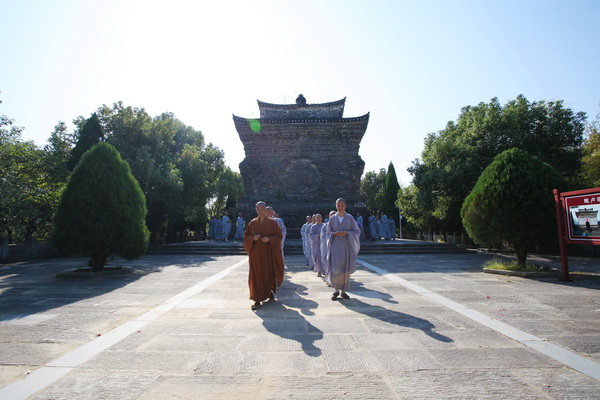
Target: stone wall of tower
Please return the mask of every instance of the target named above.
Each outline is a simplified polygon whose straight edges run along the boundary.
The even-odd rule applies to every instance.
[[[360,143],[368,125],[368,115],[356,118],[320,119],[306,119],[302,120],[288,119],[272,120],[260,119],[256,120],[234,117],[235,125],[245,150],[246,157],[240,165],[240,172],[244,181],[245,195],[240,204],[240,210],[247,216],[255,216],[254,205],[259,200],[265,201],[276,209],[285,221],[290,236],[297,236],[296,231],[303,225],[306,214],[319,213],[325,215],[334,208],[335,200],[340,197],[346,198],[348,205],[348,212],[352,213],[357,211],[366,212],[360,193],[360,181],[364,168],[364,163],[359,154]]]

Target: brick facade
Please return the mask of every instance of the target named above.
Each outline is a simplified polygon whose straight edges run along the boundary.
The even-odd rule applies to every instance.
[[[240,163],[240,171],[244,181],[245,196],[239,205],[247,220],[255,215],[254,204],[262,199],[277,210],[291,230],[290,235],[304,223],[304,216],[317,212],[324,214],[333,209],[336,197],[345,197],[348,203],[348,212],[363,211],[364,204],[360,194],[360,181],[364,168],[364,162],[358,153],[360,142],[368,126],[369,114],[354,118],[343,118],[344,99],[326,104],[305,104],[300,96],[296,104],[280,105],[258,102],[261,118],[251,119],[233,116],[235,127],[244,146],[246,158]]]

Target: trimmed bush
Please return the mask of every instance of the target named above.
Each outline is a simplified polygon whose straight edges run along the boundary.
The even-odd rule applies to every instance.
[[[93,271],[103,270],[107,257],[112,253],[127,259],[134,259],[144,254],[148,244],[149,234],[145,221],[147,209],[144,195],[126,162],[119,155],[113,146],[104,142],[100,142],[85,153],[71,175],[62,196],[55,219],[54,243],[59,250],[68,253],[84,253],[90,255]]]

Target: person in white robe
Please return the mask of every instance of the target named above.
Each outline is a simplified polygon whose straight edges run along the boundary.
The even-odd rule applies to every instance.
[[[370,233],[371,240],[373,241],[377,240],[378,236],[379,236],[377,228],[376,217],[372,214],[374,213],[370,213],[368,220]]]
[[[305,220],[305,224],[301,227],[301,234],[302,242],[303,254],[305,255],[306,261],[306,265],[309,265],[310,251],[310,247],[308,237],[308,228],[309,226],[312,222],[312,217],[310,216],[306,216]]]
[[[236,233],[234,237],[235,240],[243,240],[244,238],[245,223],[243,218],[243,214],[239,212],[236,222]]]
[[[222,227],[221,231],[221,235],[220,239],[223,241],[227,241],[230,233],[231,231],[231,225],[232,223],[229,217],[227,212],[224,212],[223,216],[221,220],[221,227]]]
[[[364,229],[363,217],[362,216],[358,211],[356,221],[361,231],[360,238],[361,242],[365,240]]]
[[[388,221],[389,225],[389,231],[391,236],[391,240],[395,240],[396,236],[396,227],[394,219],[390,217]]]
[[[336,202],[337,213],[330,218],[327,227],[327,256],[328,266],[327,283],[336,290],[332,296],[332,300],[336,300],[340,296],[344,299],[349,299],[348,293],[350,275],[356,271],[356,260],[360,247],[360,230],[353,216],[345,212],[346,208],[346,200],[340,197]]]
[[[309,234],[309,238],[311,250],[311,255],[314,265],[313,269],[317,274],[318,277],[322,277],[325,271],[323,267],[321,255],[321,247],[320,238],[321,230],[323,223],[321,214],[316,214],[316,221],[311,227]]]
[[[386,240],[390,239],[389,227],[388,218],[384,212],[382,211],[380,215],[380,233],[379,235]]]
[[[215,216],[212,216],[209,221],[208,239],[213,240],[215,239]]]

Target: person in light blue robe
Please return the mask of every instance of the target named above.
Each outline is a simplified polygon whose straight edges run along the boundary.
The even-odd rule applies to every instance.
[[[396,236],[396,227],[394,219],[390,217],[388,221],[389,225],[389,230],[391,237],[392,240],[395,240]]]
[[[277,214],[272,206],[267,206],[267,216],[270,218],[275,220],[280,228],[282,232],[281,249],[283,259],[284,257],[284,261],[285,263],[284,250],[284,243],[286,238],[286,234],[287,230],[283,221],[283,219],[279,218]]]
[[[312,217],[310,216],[306,216],[305,223],[301,228],[301,233],[303,253],[305,255],[306,261],[306,265],[309,265],[310,253],[310,248],[308,236],[309,225],[312,223]]]
[[[360,240],[363,241],[365,240],[364,229],[363,219],[362,215],[358,212],[357,211],[357,216],[356,221],[361,231]]]
[[[385,240],[389,240],[390,238],[389,227],[388,218],[384,212],[382,211],[380,215],[380,227],[379,236],[384,238]]]
[[[221,215],[215,219],[215,240],[221,240],[223,228],[222,221],[222,215]]]
[[[374,213],[370,213],[368,220],[370,233],[371,239],[373,241],[377,240],[379,235],[378,232],[377,225],[377,221],[375,215],[372,214]]]
[[[221,233],[220,240],[225,241],[227,241],[231,231],[231,226],[232,224],[227,212],[224,212],[224,213],[221,220]]]
[[[320,238],[321,230],[323,223],[321,214],[316,214],[316,223],[312,225],[311,229],[309,233],[309,238],[311,249],[311,255],[314,265],[313,269],[317,274],[318,277],[322,277],[325,271],[322,263],[321,252]]]
[[[235,240],[243,240],[244,238],[245,223],[243,218],[243,214],[239,212],[236,222],[236,233],[234,237]]]

